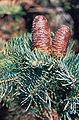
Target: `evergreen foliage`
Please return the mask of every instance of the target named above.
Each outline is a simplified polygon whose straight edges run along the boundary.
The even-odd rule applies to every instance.
[[[66,119],[70,120],[74,119],[79,116],[78,112],[79,112],[78,106],[79,104],[79,93],[78,89],[79,81],[79,54],[75,55],[76,54],[71,51],[71,49],[73,45],[74,44],[70,43],[66,54],[64,58],[63,56],[63,52],[61,58],[57,57],[54,57],[53,53],[53,51],[51,55],[46,54],[46,56],[42,51],[42,55],[40,51],[40,50],[35,49],[35,54],[32,50],[32,39],[31,34],[27,33],[29,34],[22,36],[17,37],[19,38],[14,38],[5,45],[5,50],[3,54],[4,54],[5,58],[3,62],[5,63],[1,65],[0,74],[0,101],[4,100],[4,103],[8,103],[9,104],[15,100],[22,106],[24,107],[26,115],[28,115],[28,113],[32,114],[36,116],[40,116],[46,120],[50,119],[52,114],[54,114],[56,110],[59,117],[60,118],[66,120]]]

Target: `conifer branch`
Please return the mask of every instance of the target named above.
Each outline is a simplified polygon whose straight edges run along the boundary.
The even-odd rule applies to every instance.
[[[69,119],[72,114],[78,114],[78,110],[77,107],[79,103],[77,99],[79,98],[78,88],[79,72],[79,64],[78,62],[79,58],[79,54],[77,55],[76,55],[70,51],[72,50],[68,48],[67,54],[63,58],[63,54],[60,59],[57,55],[55,58],[51,52],[51,55],[46,54],[38,49],[35,48],[35,53],[33,52],[31,48],[32,42],[31,36],[29,33],[28,35],[19,37],[19,38],[14,39],[7,43],[7,48],[5,45],[5,59],[4,63],[1,68],[0,72],[1,76],[0,77],[0,83],[1,99],[5,98],[6,97],[5,101],[10,103],[14,99],[24,107],[25,106],[26,113],[30,112],[34,112],[34,114],[42,117],[43,118],[45,117],[49,119],[53,117],[54,117],[55,113],[50,114],[50,111],[55,112],[54,110],[56,110],[56,114],[61,113],[61,119],[63,119],[63,116]],[[57,119],[60,118],[60,115],[58,114]],[[75,109],[75,105],[76,103],[76,107]],[[15,82],[14,83],[14,84],[11,83]]]

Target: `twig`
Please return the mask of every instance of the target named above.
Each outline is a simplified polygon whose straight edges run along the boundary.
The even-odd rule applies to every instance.
[[[19,81],[15,78],[11,78],[13,79],[4,80],[0,80],[0,84],[3,83],[9,82],[12,81]]]

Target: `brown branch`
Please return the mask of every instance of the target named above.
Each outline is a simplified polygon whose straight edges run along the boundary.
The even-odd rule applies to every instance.
[[[28,13],[38,12],[43,13],[49,13],[54,14],[56,11],[50,8],[38,6],[37,6],[33,8],[29,8]]]
[[[13,79],[4,80],[0,80],[0,84],[3,83],[9,82],[12,81],[19,81],[15,78],[11,78]]]

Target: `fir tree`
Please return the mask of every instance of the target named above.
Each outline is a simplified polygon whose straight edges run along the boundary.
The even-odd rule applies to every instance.
[[[78,89],[79,81],[79,54],[75,55],[75,53],[71,51],[73,45],[71,41],[70,42],[67,51],[66,55],[63,57],[63,51],[60,59],[57,55],[57,57],[54,56],[53,51],[49,54],[44,54],[44,51],[40,51],[39,49],[35,49],[35,51],[32,50],[32,36],[29,32],[27,35],[21,36],[14,38],[5,45],[4,55],[5,57],[3,60],[3,64],[0,65],[1,66],[0,71],[0,101],[5,101],[2,103],[6,104],[5,103],[9,104],[9,108],[13,102],[13,101],[17,101],[17,105],[19,104],[25,109],[24,112],[27,116],[35,116],[35,120],[39,118],[43,120],[68,120],[66,119],[71,120],[79,117],[79,111],[78,107],[79,103],[79,93]]]

